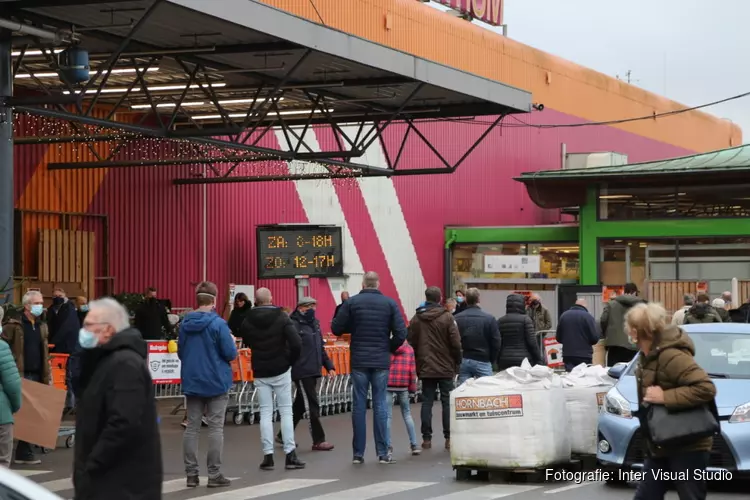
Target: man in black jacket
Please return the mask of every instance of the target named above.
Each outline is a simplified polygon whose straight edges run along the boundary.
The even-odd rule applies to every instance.
[[[155,400],[151,376],[147,364],[147,345],[137,330],[130,328],[128,314],[122,306],[112,299],[106,298],[92,302],[79,337],[80,346],[86,351],[82,354],[80,379],[76,385],[78,408],[76,419],[76,439],[73,480],[76,500],[153,500],[162,498],[163,469]]]
[[[333,364],[326,352],[319,321],[315,317],[317,302],[313,297],[304,297],[299,301],[296,310],[289,316],[298,329],[301,340],[301,355],[292,368],[292,379],[297,388],[296,396],[293,403],[293,424],[295,429],[307,410],[313,443],[312,451],[329,451],[334,449],[333,445],[326,441],[325,433],[320,420],[320,410],[317,387],[318,381],[325,366],[329,378],[336,375]],[[280,430],[276,437],[276,441],[283,444],[283,437]]]
[[[171,335],[172,326],[169,321],[167,311],[163,304],[157,298],[157,290],[153,287],[149,287],[146,292],[143,303],[138,306],[135,312],[135,327],[141,332],[142,336],[145,340],[163,340]]]
[[[533,322],[526,312],[526,304],[525,297],[518,294],[510,294],[506,301],[506,314],[497,321],[502,345],[497,361],[498,369],[503,370],[515,366],[520,366],[525,358],[533,365],[544,364],[540,345]]]
[[[66,354],[71,354],[75,348],[78,341],[78,333],[81,327],[75,305],[68,300],[64,290],[60,288],[56,288],[53,292],[53,301],[47,312],[47,321],[49,332],[49,343],[55,345],[51,352]]]
[[[587,309],[587,304],[585,300],[581,299],[567,311],[562,314],[559,320],[555,339],[562,344],[563,360],[566,371],[570,372],[575,367],[582,363],[591,365],[593,354],[593,346],[601,339],[594,319]]]
[[[274,470],[273,399],[274,393],[281,421],[281,429],[286,460],[285,467],[291,470],[304,468],[306,464],[297,458],[296,451],[292,405],[292,383],[291,368],[300,357],[301,349],[301,341],[300,336],[290,317],[279,308],[273,305],[273,299],[270,289],[261,288],[256,291],[256,307],[249,311],[241,328],[241,334],[244,344],[251,349],[254,384],[257,389],[260,408],[260,432],[264,458],[260,466],[262,470]]]
[[[492,363],[496,359],[501,347],[501,340],[496,320],[493,316],[481,310],[479,306],[480,300],[480,291],[476,288],[469,288],[466,292],[465,300],[466,308],[454,316],[457,324],[461,338],[462,354],[463,359],[460,366],[458,384],[460,385],[469,378],[476,377],[491,376],[493,372]]]

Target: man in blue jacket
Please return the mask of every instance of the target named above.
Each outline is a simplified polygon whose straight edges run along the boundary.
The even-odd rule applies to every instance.
[[[223,430],[229,391],[233,384],[231,363],[237,356],[236,344],[227,324],[215,311],[217,288],[213,282],[201,282],[196,289],[198,309],[186,315],[181,324],[178,341],[178,355],[181,361],[181,374],[182,388],[186,401],[187,425],[183,439],[184,461],[188,487],[197,487],[199,483],[199,467],[197,459],[198,437],[204,415],[208,425],[208,488],[228,487],[231,483],[220,471],[223,447]]]
[[[350,350],[353,387],[352,419],[353,429],[353,464],[363,464],[366,445],[366,418],[368,389],[372,388],[372,393],[374,420],[374,435],[379,462],[383,464],[395,463],[388,450],[386,398],[391,356],[403,343],[407,334],[405,324],[398,305],[393,299],[385,296],[379,290],[379,278],[376,272],[369,272],[364,275],[362,291],[344,303],[339,312],[332,322],[332,331],[337,337],[349,332],[351,336]]]
[[[563,361],[566,371],[570,372],[575,367],[582,363],[592,364],[593,347],[600,339],[595,320],[588,310],[586,300],[580,299],[567,311],[562,314],[559,320],[556,332],[556,340],[562,344]]]

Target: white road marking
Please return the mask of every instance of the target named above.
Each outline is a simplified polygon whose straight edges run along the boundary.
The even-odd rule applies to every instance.
[[[595,484],[594,482],[583,482],[581,483],[573,484],[549,490],[544,491],[545,494],[553,494],[571,490],[590,485]]]
[[[52,492],[57,492],[74,489],[73,483],[71,478],[65,478],[44,482],[38,484]]]
[[[42,470],[27,470],[21,469],[19,470],[13,469],[10,470],[15,473],[24,477],[29,477],[37,475],[48,474],[52,473],[54,471]]]
[[[540,486],[504,485],[497,484],[477,487],[470,489],[452,493],[437,497],[430,498],[430,500],[463,500],[470,498],[473,500],[492,500],[527,492],[540,488]]]
[[[393,481],[392,481],[386,481],[375,484],[324,494],[317,496],[307,498],[303,500],[366,500],[404,492],[437,484],[436,482]]]
[[[229,491],[220,489],[217,493],[206,496],[200,497],[203,500],[248,500],[307,488],[338,481],[338,479],[287,479],[274,482],[250,486],[248,487]]]

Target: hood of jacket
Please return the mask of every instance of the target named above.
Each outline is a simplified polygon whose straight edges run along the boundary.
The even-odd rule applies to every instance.
[[[214,321],[220,317],[214,312],[209,312],[193,311],[184,316],[181,323],[181,332],[192,334],[201,333]]]
[[[655,336],[655,344],[647,358],[657,356],[659,352],[673,348],[682,350],[693,356],[695,355],[695,347],[693,342],[688,335],[679,326],[669,325]]]
[[[635,305],[642,302],[644,300],[636,295],[619,295],[614,300],[621,305],[626,308],[630,308]]]
[[[689,313],[699,319],[703,318],[710,314],[715,314],[715,309],[708,303],[698,303],[700,304],[695,304],[689,309]]]
[[[276,322],[281,316],[285,314],[281,308],[274,306],[260,306],[252,309],[247,313],[246,320],[247,321],[257,328],[262,329],[268,328]]]
[[[521,295],[517,294],[512,294],[507,297],[506,304],[506,314],[510,314],[514,313],[521,314],[526,314],[526,304],[525,297]]]
[[[444,314],[451,314],[448,310],[444,308],[440,305],[435,303],[427,303],[418,308],[416,312],[419,319],[425,321],[430,322],[436,320]]]
[[[138,354],[144,359],[147,359],[148,353],[147,343],[142,337],[139,331],[134,328],[129,328],[115,334],[108,343],[101,346],[100,349],[105,352],[112,352],[123,349],[128,349],[132,350]]]

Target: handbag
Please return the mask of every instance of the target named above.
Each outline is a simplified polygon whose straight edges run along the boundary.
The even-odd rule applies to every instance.
[[[711,402],[682,410],[669,410],[663,405],[649,404],[646,408],[645,420],[647,434],[649,441],[658,447],[673,447],[691,443],[716,434],[720,432],[720,427],[715,398]],[[658,375],[658,363],[656,372]]]

